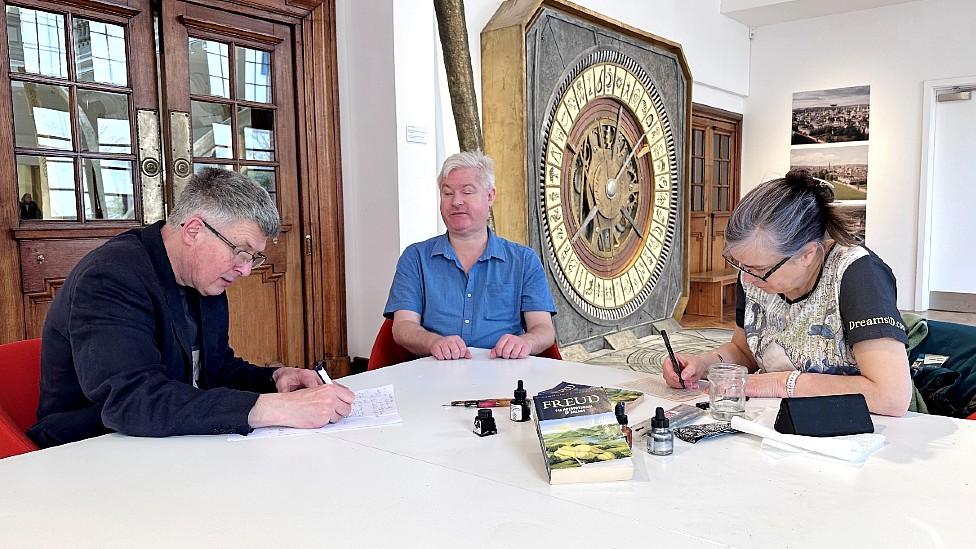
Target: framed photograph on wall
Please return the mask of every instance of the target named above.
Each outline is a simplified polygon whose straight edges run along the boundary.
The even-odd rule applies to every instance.
[[[869,139],[870,86],[856,86],[836,89],[799,92],[793,94],[791,145],[801,145],[843,143],[861,141],[865,142]]]
[[[830,183],[833,187],[837,204],[858,220],[858,235],[863,243],[865,236],[866,205],[868,197],[868,151],[870,107],[870,85],[797,92],[793,94],[791,138],[791,168],[807,169],[815,177]]]

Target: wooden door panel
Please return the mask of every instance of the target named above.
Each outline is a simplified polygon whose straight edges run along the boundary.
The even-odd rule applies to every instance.
[[[727,268],[722,254],[726,244],[725,234],[728,224],[730,216],[728,213],[714,213],[712,216],[711,230],[709,236],[708,249],[709,255],[708,259],[709,265],[709,270],[722,270]]]
[[[689,225],[690,240],[689,257],[689,273],[694,274],[706,271],[709,235],[707,229],[707,218],[700,216],[692,216]]]

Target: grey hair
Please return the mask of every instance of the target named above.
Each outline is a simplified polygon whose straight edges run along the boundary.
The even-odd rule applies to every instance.
[[[444,162],[437,179],[438,187],[440,187],[451,172],[457,169],[468,168],[473,168],[478,170],[479,179],[486,190],[490,191],[495,188],[495,183],[494,164],[492,159],[480,150],[473,151],[463,151],[455,154],[447,158]]]
[[[205,168],[193,176],[180,195],[166,223],[178,226],[194,215],[203,215],[208,223],[221,225],[238,221],[253,221],[268,239],[278,237],[280,229],[280,218],[274,202],[266,190],[244,175],[237,172],[215,168]]]
[[[736,207],[726,229],[726,254],[756,237],[763,238],[766,245],[779,256],[788,257],[797,254],[803,246],[812,241],[823,242],[828,235],[839,244],[852,245],[856,243],[851,217],[833,205],[834,195],[833,189],[827,182],[813,178],[806,170],[791,170],[785,177],[765,182],[746,194]]]

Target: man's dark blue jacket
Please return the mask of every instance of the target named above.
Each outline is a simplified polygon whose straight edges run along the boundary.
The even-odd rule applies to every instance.
[[[184,298],[178,286],[161,237],[163,221],[140,229],[124,232],[84,257],[71,272],[48,312],[42,336],[41,394],[36,423],[27,434],[43,448],[115,431],[136,436],[161,436],[194,434],[249,433],[247,417],[260,392],[273,392],[272,368],[259,368],[235,356],[228,344],[228,308],[226,295],[200,296],[191,288],[183,288],[190,298],[199,298],[201,346],[201,371],[196,389],[192,385],[191,333],[184,310]]]

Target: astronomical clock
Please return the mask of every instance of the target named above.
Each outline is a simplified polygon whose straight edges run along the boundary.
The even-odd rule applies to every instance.
[[[681,313],[687,296],[686,188],[691,79],[680,47],[565,1],[505,1],[482,33],[482,69],[485,148],[496,161],[497,196],[493,214],[497,233],[535,248],[543,260],[559,313],[555,318],[560,345],[581,342],[593,348],[601,336],[624,329],[633,329],[639,337],[652,331],[652,323]]]

